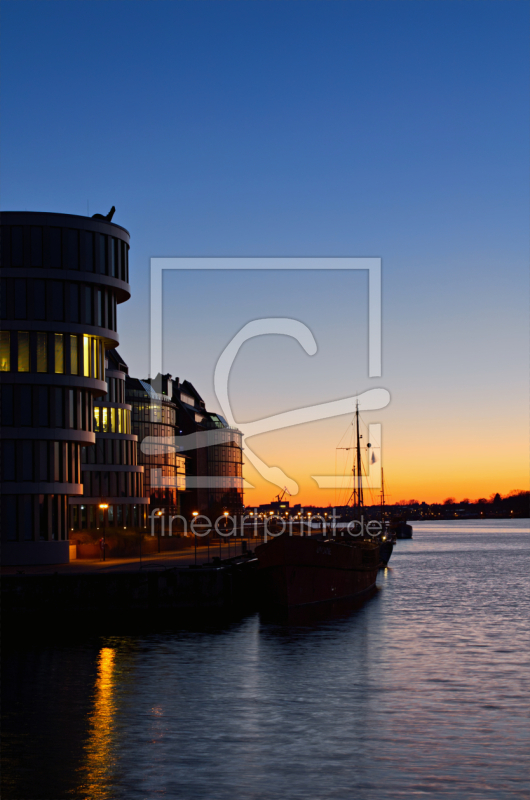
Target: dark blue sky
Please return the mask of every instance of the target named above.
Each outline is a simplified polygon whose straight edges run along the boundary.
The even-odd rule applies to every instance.
[[[148,374],[148,265],[150,256],[322,255],[381,256],[384,264],[384,384],[394,393],[389,425],[427,414],[426,431],[435,431],[441,417],[468,418],[501,421],[497,391],[514,399],[522,394],[527,335],[529,76],[529,2],[407,0],[163,2],[4,0],[2,7],[3,126],[2,131],[3,208],[59,211],[80,214],[105,213],[115,204],[115,221],[131,230],[132,300],[120,309],[121,351],[136,375]],[[236,405],[246,419],[312,402],[321,402],[369,386],[362,359],[350,370],[347,365],[357,330],[364,316],[365,286],[359,274],[349,286],[289,275],[242,280],[227,272],[221,280],[190,274],[166,279],[166,370],[195,381],[212,404],[211,371],[219,352],[237,329],[256,314],[277,316],[296,306],[296,317],[320,325],[322,368],[310,367],[288,348],[242,354]],[[256,386],[255,365],[277,375],[282,393]],[[519,420],[510,437],[520,432],[524,404],[515,399],[509,416]],[[346,320],[341,345],[333,337],[340,320]],[[469,452],[487,427],[464,442]],[[302,372],[303,392],[289,380]],[[326,386],[316,389],[323,368]]]

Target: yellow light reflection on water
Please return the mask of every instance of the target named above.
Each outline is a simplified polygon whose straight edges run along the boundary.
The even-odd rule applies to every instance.
[[[88,740],[85,746],[85,755],[83,789],[87,796],[94,800],[111,797],[111,787],[110,774],[113,762],[113,746],[115,707],[115,660],[116,652],[114,648],[105,647],[100,650],[98,662],[98,671],[95,688],[94,707],[89,720],[89,733]]]

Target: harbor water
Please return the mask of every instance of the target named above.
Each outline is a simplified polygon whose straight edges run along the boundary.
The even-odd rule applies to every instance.
[[[357,608],[308,611],[286,620],[268,619],[256,614],[229,620],[201,620],[184,626],[154,619],[150,625],[122,627],[87,633],[72,619],[59,631],[24,629],[6,636],[3,649],[3,799],[23,800],[176,798],[217,800],[289,798],[319,800],[391,800],[414,797],[495,800],[530,797],[530,671],[529,667],[530,539],[528,519],[414,523],[414,539],[397,542],[388,569],[379,573],[377,593]]]

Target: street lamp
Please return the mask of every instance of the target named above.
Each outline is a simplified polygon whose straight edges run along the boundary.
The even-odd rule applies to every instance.
[[[161,551],[161,533],[159,528],[158,533],[158,553],[162,552]],[[163,515],[163,511],[161,510],[160,509],[157,513],[157,516],[160,517]]]
[[[194,532],[194,536],[195,556],[195,566],[197,563],[197,534],[195,530]],[[194,518],[198,517],[199,512],[195,511],[191,513]]]
[[[100,503],[99,506],[100,509],[103,510],[103,534],[102,541],[103,547],[102,545],[103,555],[103,561],[105,561],[106,560],[105,555],[106,541],[105,543],[105,512],[108,508],[108,504],[106,503]]]

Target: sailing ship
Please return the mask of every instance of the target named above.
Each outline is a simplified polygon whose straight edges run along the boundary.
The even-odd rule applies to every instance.
[[[380,561],[380,543],[370,536],[354,538],[335,529],[331,539],[314,538],[310,535],[290,536],[282,535],[267,543],[259,546],[255,550],[264,601],[268,607],[293,607],[345,599],[360,598],[374,589]],[[359,409],[357,402],[356,413],[357,456],[357,483],[354,479],[354,506],[359,512],[362,507],[362,478],[359,423]]]

